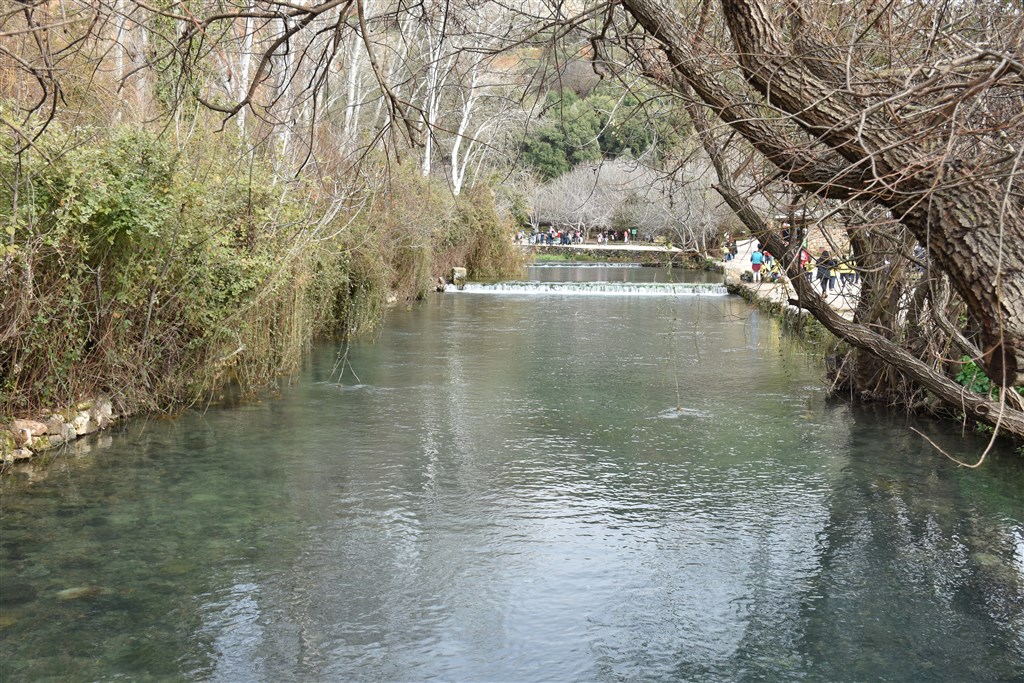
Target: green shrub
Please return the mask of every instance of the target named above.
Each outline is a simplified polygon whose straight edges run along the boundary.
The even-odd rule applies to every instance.
[[[960,367],[954,378],[956,382],[975,393],[981,394],[994,399],[998,394],[999,387],[989,378],[975,360],[969,356],[965,355],[960,358]],[[1024,387],[1019,386],[1012,389],[1020,394],[1024,394]]]
[[[0,266],[0,414],[15,415],[62,407],[101,393],[112,396],[122,410],[170,410],[204,398],[229,383],[249,393],[296,369],[310,341],[318,337],[346,337],[371,331],[383,317],[389,298],[415,299],[429,291],[433,278],[455,265],[468,265],[477,278],[508,274],[517,266],[510,230],[496,214],[490,190],[477,189],[458,199],[409,168],[395,170],[378,188],[364,188],[371,201],[324,224],[323,188],[302,178],[283,179],[268,165],[225,136],[197,137],[191,147],[176,149],[157,136],[140,129],[76,130],[74,139],[55,126],[27,156],[0,158],[0,174],[24,179],[16,208],[9,184],[0,189],[0,207],[11,216]]]

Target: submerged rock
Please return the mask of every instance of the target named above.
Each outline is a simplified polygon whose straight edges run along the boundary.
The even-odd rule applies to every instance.
[[[59,600],[66,601],[89,598],[95,597],[103,593],[103,589],[91,586],[78,586],[58,591],[56,596]]]
[[[0,613],[7,613],[11,607],[27,604],[36,599],[37,591],[31,583],[20,583],[15,579],[14,581],[4,580],[3,593],[0,593],[0,607],[4,610]]]
[[[985,552],[978,552],[973,555],[973,559],[976,564],[982,567],[998,567],[1003,564],[1003,560],[997,556],[993,554]]]
[[[196,567],[194,562],[184,559],[178,559],[164,563],[159,570],[162,574],[170,576],[178,576],[188,574],[194,571]]]

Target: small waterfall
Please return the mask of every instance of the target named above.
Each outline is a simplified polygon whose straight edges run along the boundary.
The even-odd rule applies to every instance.
[[[446,290],[448,292],[531,295],[538,294],[616,296],[690,296],[694,295],[713,296],[723,296],[728,294],[724,284],[698,283],[646,283],[614,282],[533,282],[511,281],[491,284],[473,283],[466,283],[461,290],[453,287]]]

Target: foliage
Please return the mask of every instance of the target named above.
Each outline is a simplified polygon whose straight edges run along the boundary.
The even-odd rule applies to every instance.
[[[216,381],[232,375],[232,368],[241,367],[251,381],[267,382],[282,366],[296,362],[296,350],[280,331],[295,322],[285,301],[296,294],[287,285],[309,261],[279,248],[290,236],[265,219],[275,212],[280,222],[296,216],[296,207],[280,207],[281,191],[248,192],[230,176],[216,173],[200,182],[183,171],[182,157],[153,135],[137,130],[119,129],[107,139],[97,136],[96,143],[77,145],[47,163],[31,157],[28,171],[35,189],[29,204],[22,200],[16,255],[2,272],[8,294],[4,297],[3,322],[13,337],[0,356],[4,412],[24,411],[39,405],[67,405],[88,395],[105,392],[125,404],[157,406],[196,399]],[[41,143],[54,150],[68,142],[55,137]],[[272,185],[259,169],[255,179],[264,189]]]
[[[565,173],[578,164],[603,159],[649,155],[657,158],[674,144],[682,127],[682,121],[677,112],[659,98],[631,92],[613,84],[605,84],[582,100],[570,90],[549,94],[545,103],[545,115],[540,125],[532,130],[522,141],[523,158],[543,179],[550,180]]]
[[[969,390],[978,393],[986,395],[991,395],[993,391],[994,387],[991,381],[975,361],[968,356],[963,356],[960,360],[961,364],[960,369],[955,376],[955,380]]]
[[[973,392],[993,398],[998,394],[999,387],[989,378],[975,360],[969,356],[965,355],[960,358],[960,367],[954,378],[956,382]],[[1024,395],[1024,387],[1019,386],[1012,389],[1019,394]]]
[[[15,198],[6,184],[0,202],[12,215],[10,241],[0,263],[0,414],[13,415],[70,405],[86,397],[107,393],[125,410],[166,410],[200,400],[230,382],[249,392],[295,370],[312,338],[349,336],[369,331],[380,321],[389,299],[422,297],[451,252],[475,254],[477,267],[496,273],[512,251],[507,234],[483,191],[461,200],[457,211],[451,194],[413,173],[391,175],[365,210],[343,210],[325,224],[326,207],[304,178],[280,179],[270,165],[232,146],[226,136],[195,139],[194,145],[178,149],[152,133],[130,128],[64,134],[55,128],[38,142],[37,153],[0,159],[0,175],[23,178],[32,191]],[[473,220],[454,220],[459,212]]]
[[[473,237],[468,245],[465,264],[471,277],[479,279],[496,278],[509,275],[517,270],[521,265],[521,253],[513,245],[514,227],[500,217],[495,209],[493,192],[487,186],[475,185],[458,202],[456,221],[468,229]]]

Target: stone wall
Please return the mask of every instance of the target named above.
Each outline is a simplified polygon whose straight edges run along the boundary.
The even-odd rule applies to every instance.
[[[45,451],[58,447],[82,437],[105,429],[120,417],[114,414],[112,402],[105,396],[94,400],[82,402],[71,409],[51,414],[41,419],[17,419],[0,426],[0,466],[5,470],[14,462],[28,460]]]
[[[697,253],[684,252],[679,250],[655,249],[639,249],[617,248],[613,246],[597,247],[593,246],[533,245],[523,245],[524,250],[535,255],[547,254],[567,257],[571,259],[637,263],[649,265],[657,265],[680,264],[691,261],[699,257]]]

